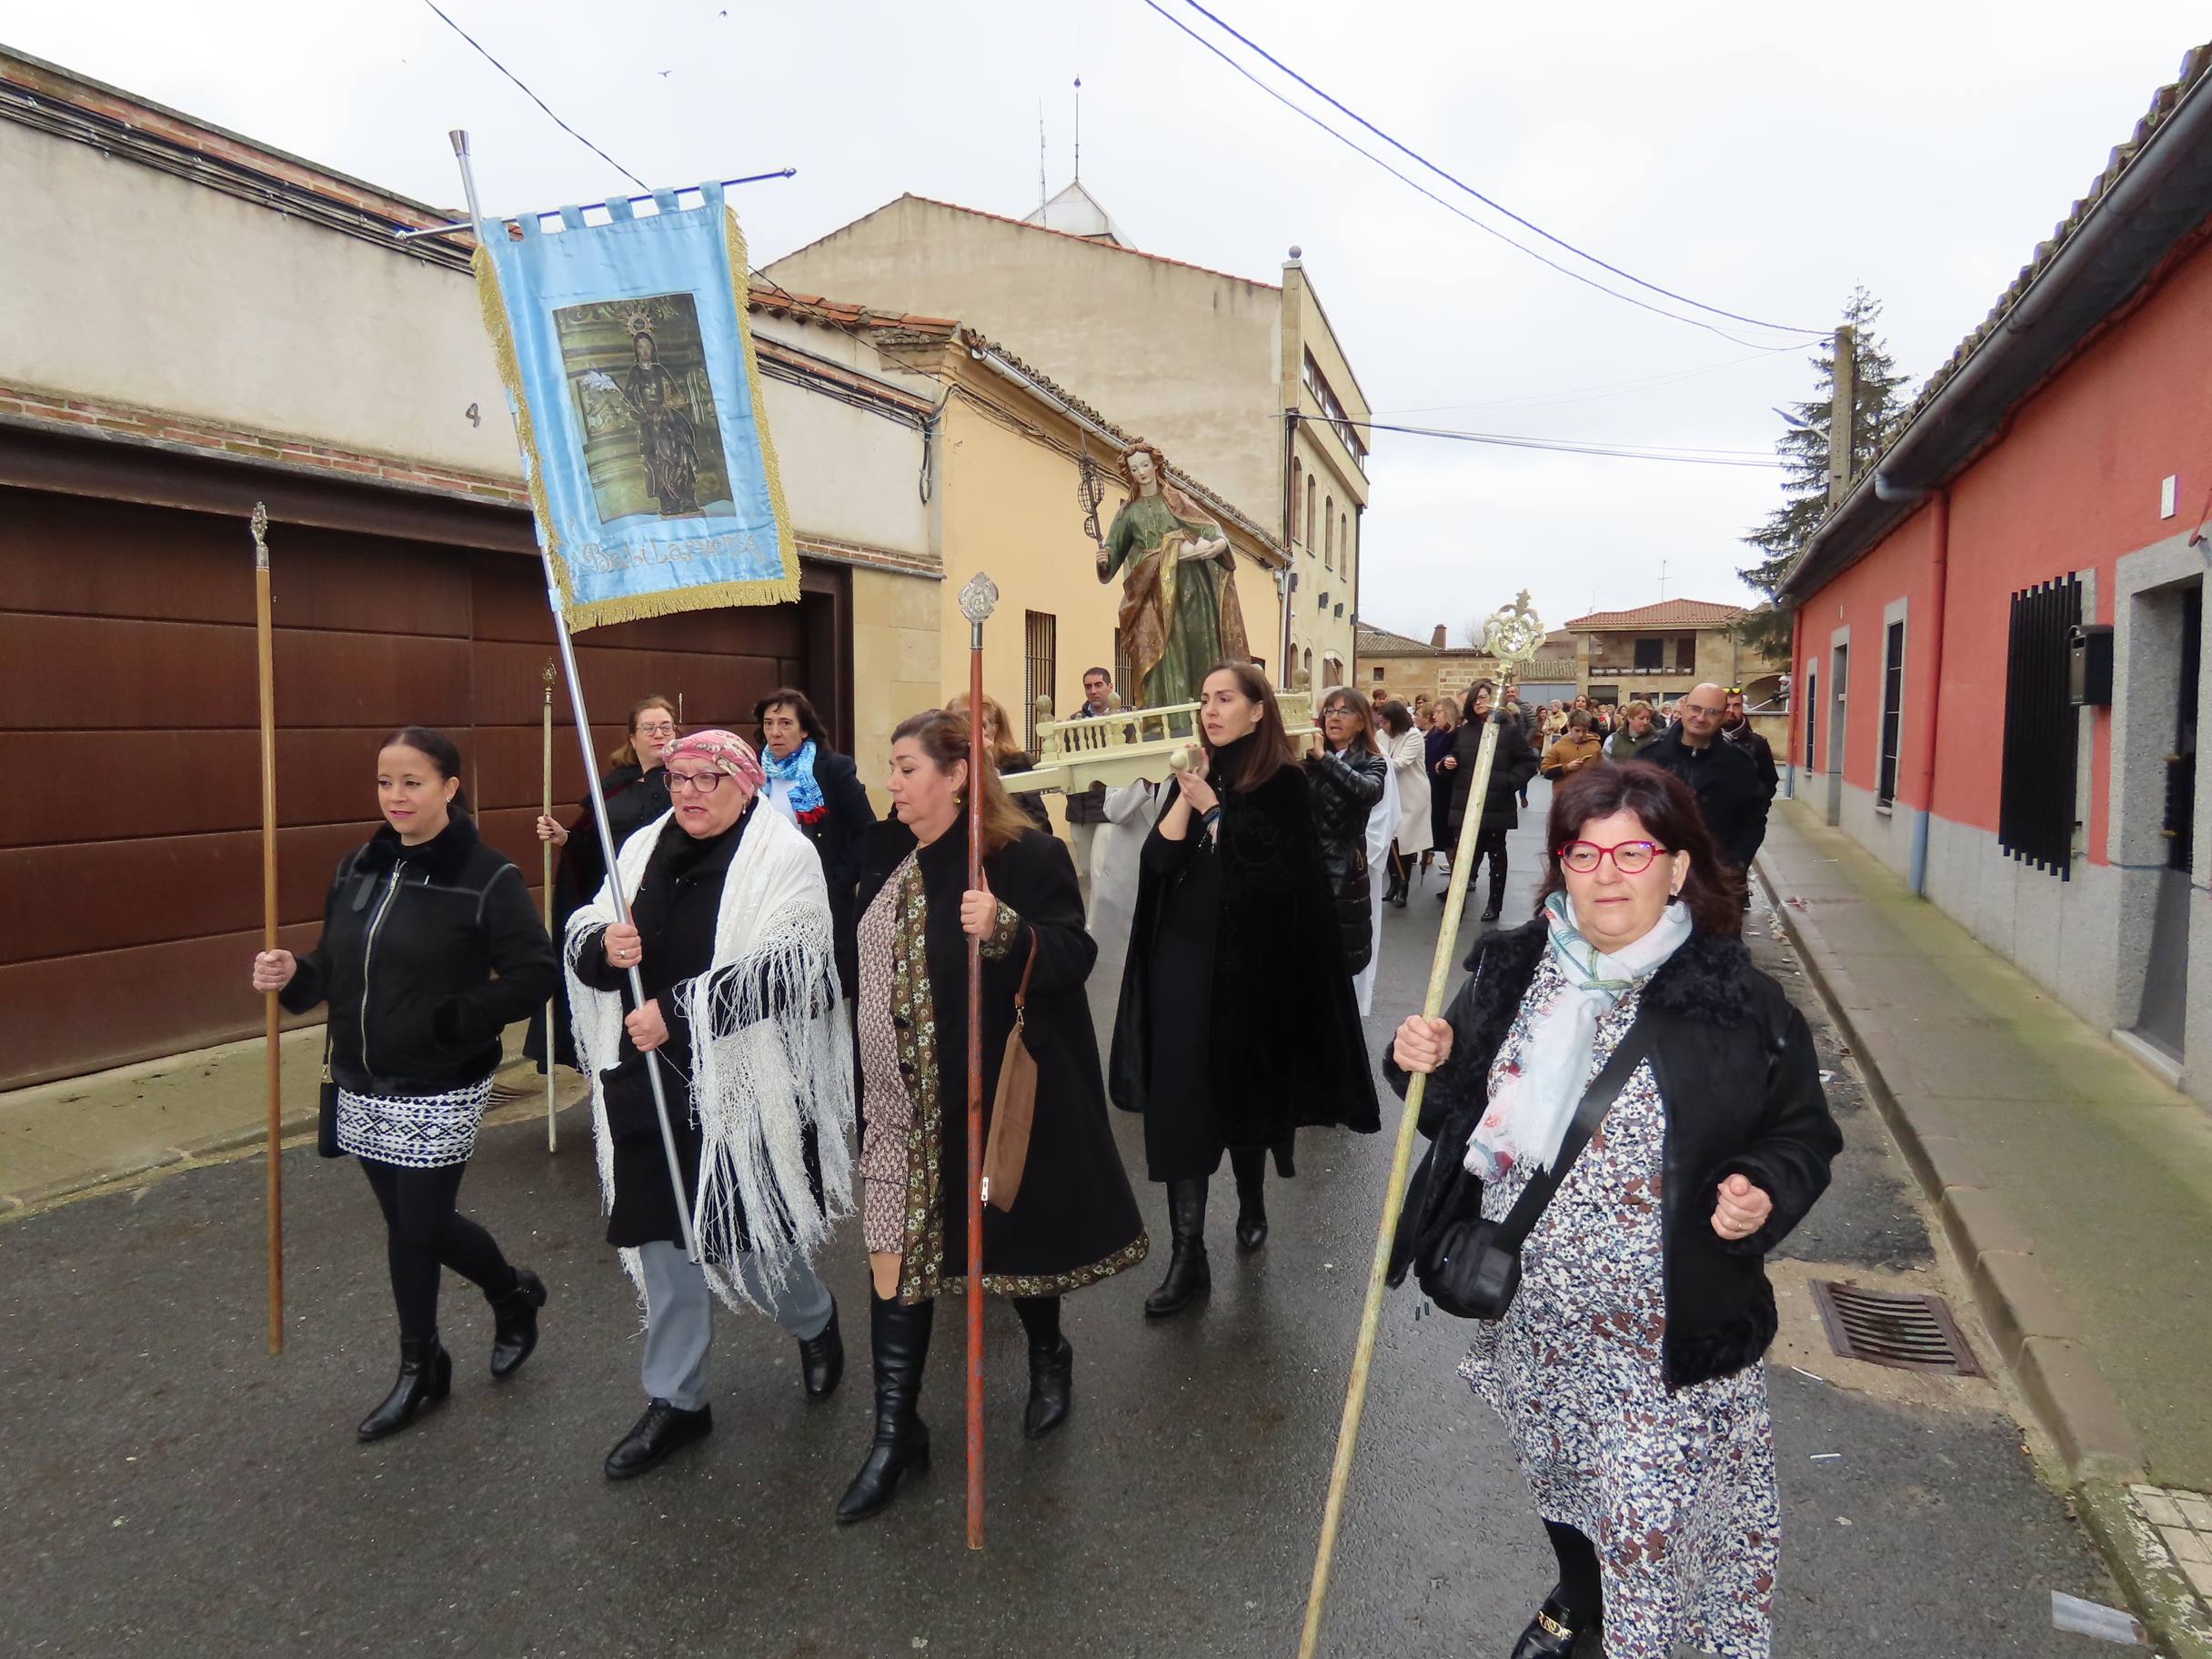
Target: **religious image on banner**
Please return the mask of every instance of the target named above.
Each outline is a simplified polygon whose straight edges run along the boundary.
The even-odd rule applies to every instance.
[[[622,199],[608,203],[609,223],[587,226],[578,209],[562,208],[558,231],[544,232],[536,215],[522,216],[519,238],[488,222],[476,261],[479,298],[517,422],[539,538],[549,552],[571,629],[689,609],[788,601],[798,598],[798,568],[745,308],[748,265],[740,234],[717,185],[705,186],[701,207],[679,210],[674,191],[655,192],[658,214],[638,217]]]

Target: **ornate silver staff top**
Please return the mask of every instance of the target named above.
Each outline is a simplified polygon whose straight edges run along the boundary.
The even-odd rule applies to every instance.
[[[1546,633],[1543,623],[1531,607],[1528,590],[1520,590],[1513,604],[1501,607],[1486,618],[1482,628],[1482,644],[1484,653],[1508,665],[1518,665],[1533,660],[1539,653]]]
[[[972,626],[979,628],[991,615],[1000,598],[1000,591],[987,574],[978,571],[960,590],[958,600],[960,611]]]
[[[257,568],[266,568],[270,563],[266,534],[269,520],[266,503],[256,501],[250,516],[249,524],[256,549],[256,563]]]

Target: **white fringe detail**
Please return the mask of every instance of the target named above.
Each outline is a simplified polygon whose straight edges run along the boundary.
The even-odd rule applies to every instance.
[[[687,1108],[704,1141],[692,1216],[708,1282],[727,1305],[759,1304],[734,1264],[746,1236],[767,1289],[779,1288],[793,1258],[808,1262],[854,1205],[848,1131],[853,1099],[852,1041],[836,976],[833,931],[821,862],[803,833],[774,811],[756,811],[728,871],[718,911],[715,970],[675,986],[672,1000],[693,1033],[693,1069],[688,1102],[674,1095],[669,1109]],[[586,987],[574,972],[577,952],[585,935],[616,920],[611,888],[607,886],[570,920],[564,950],[577,1053],[590,1082],[596,1152],[605,1209],[613,1200],[613,1156],[599,1073],[613,1064],[624,1031],[621,997]],[[684,834],[669,813],[635,832],[620,850],[617,874],[631,901],[661,836]],[[804,1156],[804,1131],[815,1130],[823,1192],[820,1210],[813,1202]],[[638,1252],[624,1249],[623,1266],[644,1295]]]

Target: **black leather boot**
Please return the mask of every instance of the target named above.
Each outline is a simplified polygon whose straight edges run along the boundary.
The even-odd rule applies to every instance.
[[[608,1480],[622,1480],[639,1475],[662,1463],[678,1449],[707,1437],[713,1429],[710,1405],[687,1411],[657,1397],[625,1437],[608,1453],[603,1467]]]
[[[917,1411],[935,1309],[934,1300],[909,1307],[870,1295],[871,1356],[876,1400],[875,1438],[864,1463],[836,1506],[837,1522],[852,1523],[876,1514],[890,1503],[902,1476],[910,1468],[928,1469],[930,1438]]]
[[[825,1399],[835,1390],[842,1377],[845,1360],[838,1311],[833,1299],[830,1321],[816,1337],[798,1340],[803,1385],[809,1400]]]
[[[1494,922],[1501,917],[1505,884],[1503,878],[1493,878],[1491,884],[1487,906],[1482,913],[1481,920],[1485,922]]]
[[[1578,1653],[1596,1654],[1596,1626],[1584,1632],[1566,1624],[1569,1611],[1556,1595],[1547,1598],[1541,1610],[1523,1631],[1510,1659],[1574,1659]]]
[[[527,1269],[516,1269],[516,1286],[503,1297],[488,1298],[495,1315],[495,1337],[489,1369],[495,1380],[509,1378],[531,1354],[538,1340],[538,1312],[547,1302],[547,1290],[538,1275]]]
[[[1264,1202],[1264,1185],[1267,1152],[1263,1148],[1234,1148],[1229,1151],[1240,1204],[1234,1234],[1239,1252],[1248,1253],[1262,1248],[1268,1235],[1269,1226]]]
[[[1145,1300],[1144,1310],[1147,1318],[1164,1318],[1179,1312],[1196,1298],[1211,1290],[1211,1272],[1203,1238],[1208,1181],[1202,1178],[1168,1182],[1172,1251],[1167,1274],[1159,1287]]]
[[[1014,1305],[1028,1335],[1031,1386],[1022,1424],[1026,1439],[1040,1440],[1061,1426],[1069,1415],[1071,1401],[1072,1347],[1061,1332],[1061,1297],[1055,1296],[1015,1299]]]
[[[426,1339],[402,1341],[398,1376],[387,1396],[357,1428],[357,1438],[364,1443],[379,1440],[408,1426],[423,1408],[447,1399],[450,1390],[451,1362],[435,1332]]]

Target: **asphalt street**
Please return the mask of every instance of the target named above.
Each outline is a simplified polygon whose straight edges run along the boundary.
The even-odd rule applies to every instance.
[[[1066,1326],[1077,1350],[1075,1417],[1055,1439],[1032,1447],[1019,1436],[1026,1366],[1010,1310],[990,1309],[989,1547],[971,1555],[961,1536],[960,1304],[944,1310],[924,1403],[940,1460],[875,1522],[839,1529],[830,1511],[870,1438],[865,1272],[856,1223],[825,1270],[845,1312],[850,1371],[829,1403],[803,1400],[792,1346],[761,1318],[723,1315],[714,1355],[717,1433],[644,1480],[611,1486],[599,1461],[638,1413],[638,1306],[605,1244],[586,1121],[570,1111],[555,1157],[533,1125],[488,1129],[462,1202],[550,1286],[543,1346],[518,1379],[496,1387],[484,1371],[491,1322],[476,1292],[448,1277],[442,1323],[457,1364],[453,1398],[400,1437],[363,1448],[351,1427],[389,1383],[396,1344],[373,1200],[351,1161],[287,1156],[288,1327],[285,1355],[265,1355],[262,1172],[254,1161],[196,1170],[0,1226],[0,1654],[735,1654],[788,1659],[902,1654],[1288,1655],[1295,1650],[1391,1138],[1302,1137],[1298,1181],[1271,1186],[1273,1237],[1256,1257],[1236,1255],[1224,1175],[1212,1217],[1215,1289],[1202,1312],[1148,1326],[1139,1310],[1166,1259],[1161,1191],[1139,1182],[1157,1247],[1153,1262],[1070,1300]],[[1922,1402],[1840,1382],[1838,1365],[1770,1366],[1785,1516],[1776,1653],[1810,1656],[2094,1654],[2090,1640],[2051,1629],[2049,1592],[2119,1600],[2062,1500],[2044,1487],[1992,1388]],[[1551,1583],[1550,1556],[1499,1423],[1454,1375],[1466,1332],[1407,1290],[1387,1303],[1323,1649],[1330,1655],[1503,1654]],[[1791,1253],[1843,1271],[1932,1277],[1938,1270],[1901,1167],[1822,1021],[1850,1151]],[[1436,879],[1388,922],[1371,1051],[1422,995],[1437,927]],[[1509,914],[1529,911],[1534,831],[1522,830]],[[1762,920],[1753,930],[1762,958],[1788,974],[1789,957]],[[1125,1161],[1141,1171],[1138,1125],[1116,1115]]]

